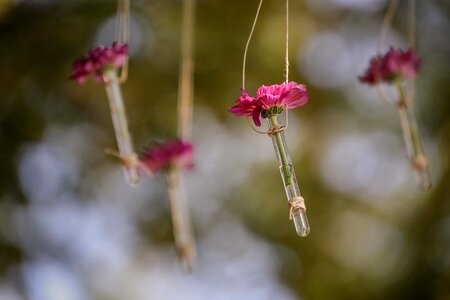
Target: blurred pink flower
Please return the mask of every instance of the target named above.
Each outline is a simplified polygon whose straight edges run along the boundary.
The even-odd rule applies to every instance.
[[[154,144],[150,146],[141,154],[140,161],[148,168],[151,173],[155,173],[162,170],[166,170],[172,167],[179,167],[187,169],[191,169],[193,166],[193,145],[187,141],[177,140],[171,140],[158,144]]]
[[[261,124],[260,117],[267,118],[280,113],[286,109],[292,109],[306,104],[308,100],[308,96],[306,86],[295,82],[289,82],[287,83],[278,84],[267,86],[262,86],[257,90],[256,97],[249,96],[245,90],[242,90],[242,95],[236,100],[237,105],[230,107],[228,111],[238,116],[252,116],[255,125],[260,126]]]
[[[122,66],[128,53],[128,45],[114,42],[110,48],[102,46],[89,51],[86,57],[79,58],[74,61],[72,71],[70,78],[77,81],[79,84],[83,84],[88,76],[92,74],[97,82],[103,81],[103,73],[106,68],[118,68]]]
[[[420,64],[420,60],[413,49],[411,48],[405,51],[391,47],[387,53],[383,56],[377,56],[371,59],[369,67],[363,75],[359,77],[359,80],[364,83],[371,84],[377,84],[383,81],[389,83],[393,82],[397,78],[401,78],[406,80],[413,79],[419,70]]]

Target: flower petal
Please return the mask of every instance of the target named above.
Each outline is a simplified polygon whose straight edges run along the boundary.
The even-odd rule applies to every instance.
[[[308,97],[306,86],[301,84],[297,84],[288,91],[282,101],[283,106],[287,106],[290,109],[305,105],[307,102],[309,98]]]
[[[231,107],[227,110],[231,113],[232,113],[237,116],[247,116],[251,115],[251,112],[247,111],[249,110],[243,106],[239,105],[236,105]]]
[[[262,110],[262,106],[259,105],[255,107],[252,113],[252,117],[254,122],[256,126],[260,127],[261,126],[261,122],[260,117]]]

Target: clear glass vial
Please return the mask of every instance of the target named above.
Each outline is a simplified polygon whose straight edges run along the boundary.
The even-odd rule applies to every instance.
[[[306,209],[304,205],[304,201],[301,195],[295,173],[289,153],[284,133],[284,130],[279,130],[280,128],[278,123],[277,116],[268,117],[269,130],[277,158],[279,163],[279,167],[287,199],[291,206],[291,215],[296,231],[299,236],[304,237],[308,235],[310,231],[310,228],[306,213]]]
[[[125,159],[136,159],[136,155],[129,130],[128,125],[125,108],[117,74],[116,69],[110,69],[105,72],[105,77],[106,81],[105,85],[110,107],[112,119],[120,156]],[[140,180],[138,166],[131,164],[124,164],[124,169],[126,181],[131,185],[137,185]]]

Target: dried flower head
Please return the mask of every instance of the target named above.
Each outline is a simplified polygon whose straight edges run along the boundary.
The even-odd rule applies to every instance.
[[[237,105],[230,107],[228,111],[237,116],[252,116],[254,121],[255,125],[260,126],[261,122],[260,118],[270,118],[271,116],[279,114],[286,109],[292,109],[306,104],[308,100],[308,96],[306,86],[295,82],[290,82],[286,83],[278,84],[267,86],[262,86],[257,90],[256,97],[249,96],[245,90],[242,90],[242,96],[236,99]]]
[[[156,143],[151,145],[141,154],[140,161],[148,168],[150,172],[155,173],[162,170],[166,170],[173,167],[179,167],[187,169],[191,169],[193,166],[193,145],[187,141],[177,140],[171,140],[161,143]]]
[[[111,68],[118,68],[122,66],[126,58],[128,51],[128,44],[123,44],[116,42],[114,42],[111,47],[105,47],[101,46],[89,51],[87,56],[76,59],[73,64],[72,72],[70,78],[77,81],[79,84],[83,84],[88,76],[92,74],[97,82],[103,82],[103,74],[106,69]]]
[[[418,71],[420,66],[420,60],[413,49],[411,48],[405,51],[391,47],[385,55],[372,58],[370,62],[369,67],[363,75],[358,78],[361,82],[373,85],[382,82],[386,82],[391,83],[397,79],[409,80],[414,78]]]

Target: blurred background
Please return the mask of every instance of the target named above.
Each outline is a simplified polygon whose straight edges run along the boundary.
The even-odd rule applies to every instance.
[[[311,101],[304,107],[291,111],[287,137],[302,192],[307,202],[312,233],[306,238],[298,238],[289,219],[287,204],[270,139],[251,130],[244,119],[232,116],[226,111],[240,93],[242,53],[259,1],[197,0],[194,140],[196,147],[196,169],[186,174],[187,194],[198,244],[198,265],[192,274],[184,274],[176,259],[164,179],[158,176],[144,179],[138,188],[129,187],[124,181],[122,170],[117,161],[103,154],[103,148],[116,146],[104,87],[91,81],[81,87],[68,79],[73,60],[99,44],[110,45],[114,35],[115,1],[70,0],[0,0],[0,300],[196,299],[450,299],[450,82],[450,1],[417,1],[417,49],[424,63],[417,79],[416,108],[434,185],[429,193],[418,190],[406,158],[397,113],[378,99],[375,89],[361,84],[357,80],[376,51],[379,31],[388,0],[291,0],[291,80],[307,84]],[[132,0],[131,9],[130,77],[123,89],[131,131],[138,150],[151,141],[175,137],[181,13],[181,0]],[[265,0],[248,56],[247,89],[251,95],[260,86],[284,81],[284,1]],[[386,45],[406,46],[406,1],[402,0]]]

